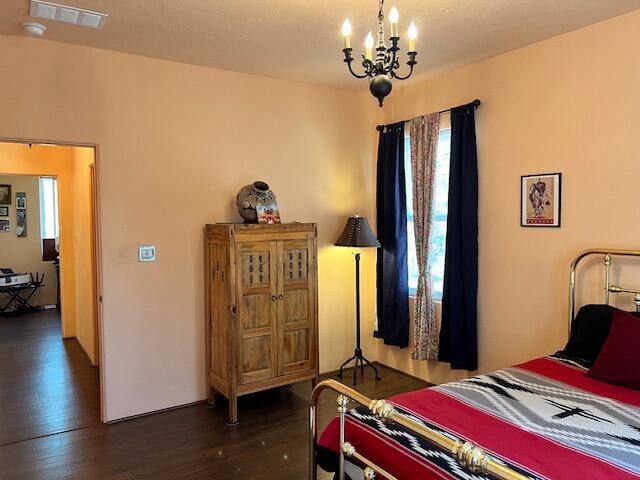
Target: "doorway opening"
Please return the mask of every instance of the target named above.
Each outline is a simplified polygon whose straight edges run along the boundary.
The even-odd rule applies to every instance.
[[[0,140],[0,344],[2,355],[0,366],[0,392],[12,392],[0,413],[0,446],[100,423],[102,400],[100,270],[100,258],[97,162],[95,146],[9,141]]]

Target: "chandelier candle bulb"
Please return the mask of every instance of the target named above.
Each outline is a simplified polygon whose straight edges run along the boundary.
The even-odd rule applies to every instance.
[[[374,40],[373,36],[371,32],[369,32],[365,40],[365,45],[366,51],[365,58],[369,60],[372,60],[372,52],[374,44]]]
[[[347,49],[351,48],[351,41],[350,37],[352,32],[351,22],[347,19],[343,22],[342,29],[342,34],[344,38],[344,48]]]
[[[389,18],[391,26],[391,37],[393,38],[397,38],[398,36],[398,29],[399,13],[395,6],[393,6],[390,11],[389,14]]]
[[[412,22],[411,22],[408,30],[409,46],[409,51],[411,52],[415,52],[415,41],[417,37],[417,29],[414,23]]]

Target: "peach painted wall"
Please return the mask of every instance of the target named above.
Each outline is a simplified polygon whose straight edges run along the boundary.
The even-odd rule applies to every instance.
[[[568,265],[577,252],[588,247],[601,246],[638,249],[640,245],[640,210],[638,206],[638,184],[640,149],[638,130],[640,63],[633,47],[640,43],[640,10],[440,75],[431,80],[394,91],[384,112],[389,123],[479,99],[483,102],[477,113],[480,194],[479,205],[480,288],[479,295],[479,370],[485,372],[554,351],[562,346],[566,339],[567,323]],[[562,225],[560,229],[520,228],[519,223],[519,184],[521,175],[547,172],[563,172]],[[452,372],[443,364],[410,361],[410,351],[387,348],[370,338],[367,343],[379,361],[438,383],[463,376],[464,372]],[[640,271],[620,281],[629,285],[640,286]],[[593,284],[586,289],[590,300],[601,301],[601,294]]]
[[[353,260],[341,249],[331,246],[349,213],[371,214],[374,184],[362,180],[372,175],[374,153],[370,128],[376,111],[367,95],[271,79],[26,38],[0,37],[0,53],[4,75],[0,75],[0,108],[11,115],[0,116],[0,136],[97,144],[100,189],[103,298],[103,341],[104,419],[110,420],[205,399],[203,260],[202,228],[205,223],[238,220],[232,200],[240,187],[258,178],[267,181],[276,193],[284,221],[317,221],[319,230],[320,367],[324,371],[336,368],[353,349]],[[157,244],[157,263],[137,263],[138,244]]]
[[[93,283],[93,257],[91,229],[92,229],[91,189],[90,165],[94,164],[95,158],[94,149],[87,147],[73,147],[71,153],[73,184],[73,201],[74,221],[73,244],[75,259],[74,263],[76,283],[76,289],[74,297],[75,322],[76,326],[76,337],[94,366],[100,363],[97,355],[94,310]]]

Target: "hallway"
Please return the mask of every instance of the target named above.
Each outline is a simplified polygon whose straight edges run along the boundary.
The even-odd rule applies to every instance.
[[[76,429],[100,423],[99,390],[99,369],[92,367],[76,338],[62,340],[60,318],[58,310],[46,310],[27,315],[7,318],[0,317],[0,446]]]

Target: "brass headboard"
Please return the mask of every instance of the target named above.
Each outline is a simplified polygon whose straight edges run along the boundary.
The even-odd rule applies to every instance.
[[[603,255],[603,259],[605,270],[604,303],[610,304],[610,293],[626,293],[634,295],[634,301],[637,311],[640,312],[640,290],[636,290],[622,287],[611,284],[610,274],[612,262],[614,257],[640,257],[640,250],[632,250],[604,249],[597,248],[586,250],[580,253],[572,262],[570,268],[569,293],[569,330],[575,315],[575,289],[576,283],[575,279],[576,273],[576,269],[581,260],[588,256],[597,255]]]

